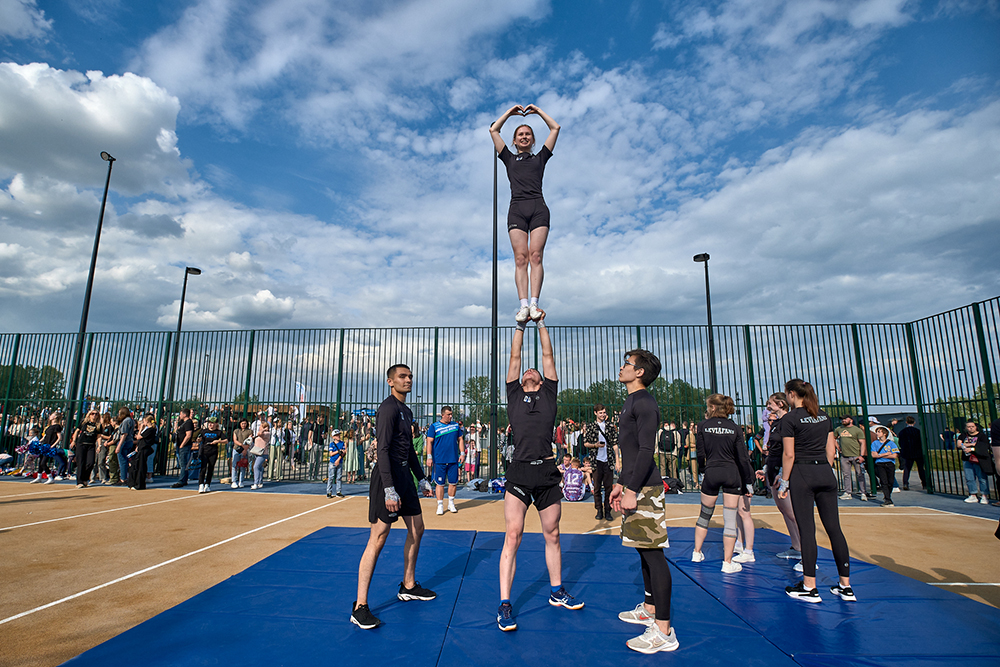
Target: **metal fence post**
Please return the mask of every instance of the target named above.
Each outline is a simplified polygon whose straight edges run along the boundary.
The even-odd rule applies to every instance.
[[[973,312],[979,350],[979,355],[982,373],[985,385],[986,397],[988,404],[988,408],[990,424],[997,420],[998,415],[995,394],[986,341],[981,310],[981,303],[978,302],[973,304]]]
[[[746,360],[747,366],[750,398],[750,405],[752,421],[752,425],[756,428],[758,424],[757,402],[755,382],[755,376],[751,340],[749,325],[744,325],[744,333]]]
[[[439,358],[439,327],[434,327],[434,344],[433,367],[433,395],[432,399],[433,403],[433,407],[432,414],[437,415],[438,413],[438,380]]]
[[[875,480],[874,469],[874,461],[871,455],[871,435],[869,425],[868,405],[859,333],[857,323],[851,325],[852,341],[856,362],[859,397],[861,405],[863,422],[862,429],[865,435],[866,453],[866,469],[869,475],[869,480]],[[869,484],[870,490],[874,496],[875,489],[873,484]]]
[[[250,391],[254,350],[255,330],[251,330],[248,346],[247,364],[246,379],[244,391],[244,405],[243,416],[248,419],[250,396]]]
[[[0,444],[7,432],[9,420],[9,403],[13,384],[13,380],[20,346],[21,334],[19,333],[15,335],[12,351],[8,368],[8,381],[4,399],[2,421],[2,426],[0,426]]]
[[[338,428],[344,426],[341,423],[341,416],[343,412],[342,403],[343,374],[344,354],[345,329],[341,327],[339,339],[339,348],[337,378],[336,398],[337,406],[337,418]],[[300,418],[304,423],[305,415],[301,415]]]
[[[934,488],[932,464],[928,446],[928,431],[926,423],[924,405],[918,367],[912,323],[906,323],[906,335],[910,361],[911,373],[915,402],[917,409],[921,435],[921,448],[924,459],[925,475],[925,492],[934,494]]]
[[[75,420],[78,425],[82,423],[85,410],[84,400],[86,393],[86,385],[90,368],[90,360],[94,336],[94,332],[88,332],[87,344],[80,376],[80,383],[79,392],[75,399],[77,402],[77,412]]]
[[[642,348],[641,335],[641,328],[640,326],[636,326],[636,342],[637,340],[636,346],[637,350]]]

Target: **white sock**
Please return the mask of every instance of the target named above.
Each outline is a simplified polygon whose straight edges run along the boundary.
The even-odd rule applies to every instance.
[[[438,507],[443,506],[443,500],[437,500]]]
[[[537,307],[539,297],[531,297],[530,301],[530,305],[532,305]]]
[[[454,505],[454,497],[449,496],[448,499],[449,505]]]
[[[520,299],[520,305],[521,307],[525,307],[529,305],[528,299],[524,298]]]

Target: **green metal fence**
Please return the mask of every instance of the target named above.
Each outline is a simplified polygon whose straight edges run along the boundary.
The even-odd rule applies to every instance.
[[[421,328],[202,331],[181,333],[174,396],[168,395],[173,337],[172,332],[90,333],[85,342],[80,398],[113,410],[123,405],[172,417],[182,406],[250,415],[271,405],[285,415],[301,402],[336,425],[348,428],[354,415],[375,409],[387,393],[383,371],[394,362],[409,363],[416,379],[409,400],[415,415],[426,425],[445,403],[467,420],[488,422],[490,413],[490,329],[486,327],[429,327]],[[765,399],[792,377],[804,377],[816,387],[822,406],[833,414],[888,417],[913,414],[924,437],[925,458],[933,469],[927,485],[946,493],[965,493],[962,461],[942,438],[971,418],[986,427],[997,419],[997,388],[994,383],[1000,352],[1000,301],[999,297],[908,323],[804,325],[723,325],[714,327],[719,390],[735,398],[741,423],[758,424]],[[709,379],[707,326],[550,326],[560,384],[560,418],[579,422],[591,418],[594,402],[620,407],[625,395],[615,378],[624,352],[636,346],[652,350],[664,362],[660,380],[652,387],[666,421],[701,421]],[[66,405],[74,334],[1,334],[0,339],[0,395],[3,401],[3,434],[18,419]],[[513,328],[502,328],[500,334],[498,425],[505,427],[503,379]],[[533,327],[525,337],[525,363],[540,364],[539,340]],[[174,473],[172,456],[164,446],[159,456],[159,469]],[[304,476],[290,458],[284,479]],[[7,436],[2,447],[12,451],[17,439]],[[306,387],[302,402],[295,383]]]

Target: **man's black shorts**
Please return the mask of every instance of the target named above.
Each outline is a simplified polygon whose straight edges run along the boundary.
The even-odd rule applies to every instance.
[[[706,469],[704,475],[701,488],[701,493],[711,496],[718,496],[720,488],[724,493],[741,495],[743,492],[740,475],[738,469],[734,466],[714,466]]]
[[[542,198],[536,199],[511,201],[508,213],[508,231],[517,229],[527,233],[539,227],[550,227],[550,211]]]
[[[534,503],[538,511],[542,510],[560,502],[562,498],[562,490],[560,486],[562,477],[554,458],[535,462],[524,462],[514,461],[508,466],[505,485],[505,492],[512,494],[528,506]]]
[[[400,464],[392,463],[391,470],[395,490],[400,495],[400,509],[396,512],[390,514],[385,505],[385,499],[384,486],[377,467],[372,471],[369,494],[369,522],[373,524],[380,520],[385,523],[392,524],[401,516],[413,516],[422,514],[419,495],[411,473],[406,464]]]

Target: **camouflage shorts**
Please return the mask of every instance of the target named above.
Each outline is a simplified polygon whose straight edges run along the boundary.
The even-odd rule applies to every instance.
[[[638,548],[647,548],[652,549],[669,547],[665,509],[665,491],[662,485],[643,487],[637,494],[637,509],[633,512],[626,515],[623,512],[621,535],[623,546]]]

